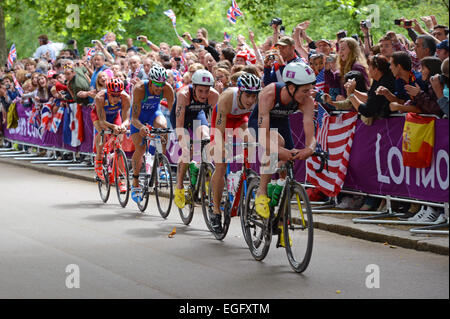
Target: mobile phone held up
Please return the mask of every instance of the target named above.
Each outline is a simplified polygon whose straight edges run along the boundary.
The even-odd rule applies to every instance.
[[[191,42],[196,43],[200,43],[203,41],[197,38],[195,38],[191,40],[193,41]]]

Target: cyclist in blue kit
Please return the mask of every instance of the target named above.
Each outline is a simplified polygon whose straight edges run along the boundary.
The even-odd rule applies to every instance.
[[[139,202],[139,195],[141,191],[139,187],[139,174],[142,164],[142,159],[145,152],[145,144],[142,139],[149,134],[149,129],[147,125],[157,128],[167,128],[167,121],[161,110],[160,103],[162,99],[166,99],[170,109],[174,102],[174,92],[171,86],[166,84],[167,76],[166,69],[160,66],[153,66],[149,73],[149,80],[143,81],[136,85],[133,94],[133,100],[130,131],[132,140],[135,147],[135,151],[132,157],[133,178],[131,195],[133,200]],[[165,153],[167,140],[167,135],[163,135],[162,138],[163,153]]]

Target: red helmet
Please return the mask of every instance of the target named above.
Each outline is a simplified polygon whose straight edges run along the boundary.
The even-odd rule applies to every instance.
[[[123,81],[118,78],[109,78],[106,83],[107,92],[110,93],[121,93],[124,89],[124,85]]]

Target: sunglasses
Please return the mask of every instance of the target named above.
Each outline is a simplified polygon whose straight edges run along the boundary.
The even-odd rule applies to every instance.
[[[161,88],[165,86],[165,82],[161,83],[153,81],[152,80],[152,84],[157,87]]]
[[[108,93],[113,97],[120,97],[121,95],[121,93]]]
[[[63,68],[66,69],[73,69],[73,66],[68,64],[66,64],[66,66],[65,64]]]

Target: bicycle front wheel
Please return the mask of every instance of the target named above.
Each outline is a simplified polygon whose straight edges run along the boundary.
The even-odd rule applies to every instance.
[[[261,217],[256,213],[255,204],[255,200],[260,181],[259,176],[251,179],[248,185],[244,208],[241,217],[241,225],[244,237],[252,255],[256,260],[261,261],[266,257],[270,247],[272,235],[268,220]]]
[[[172,204],[173,198],[173,185],[171,167],[169,162],[166,156],[160,153],[157,161],[155,157],[156,170],[154,170],[155,174],[154,181],[155,188],[154,186],[157,204],[160,214],[163,218],[167,218],[170,212]]]
[[[194,188],[191,183],[189,169],[187,173],[185,176],[184,180],[185,198],[185,207],[182,209],[179,208],[180,217],[185,225],[189,225],[191,222],[193,217],[194,211]]]
[[[289,194],[285,203],[284,236],[285,247],[288,259],[291,266],[298,273],[305,271],[309,264],[311,258],[313,246],[313,234],[314,228],[311,205],[305,189],[299,184],[295,183],[289,190]]]
[[[127,159],[125,154],[123,150],[120,149],[116,150],[114,180],[118,198],[120,205],[124,208],[127,204],[129,199],[130,191],[129,169]]]
[[[106,154],[103,154],[103,163],[102,167],[103,175],[103,179],[97,176],[97,181],[99,193],[102,200],[105,204],[108,201],[110,193],[110,184],[109,175],[108,171],[107,164]]]

